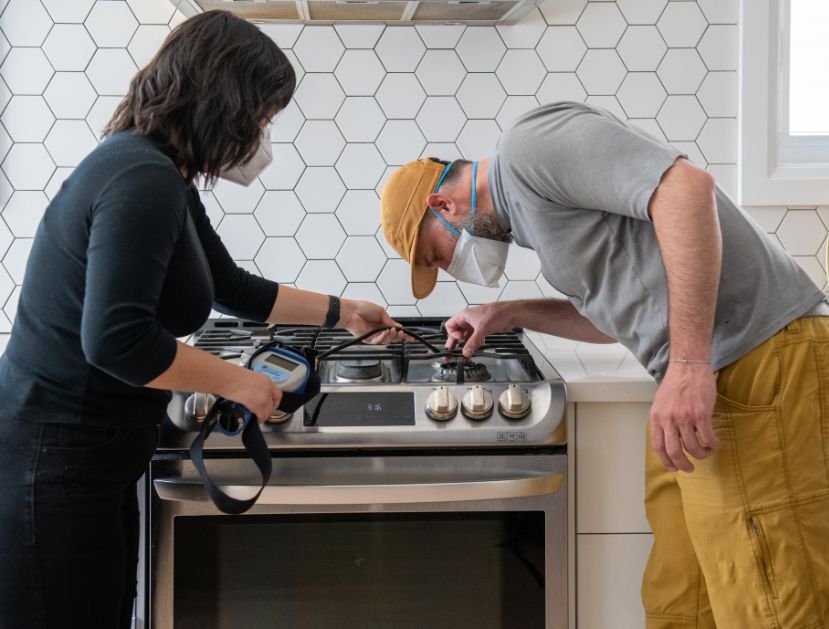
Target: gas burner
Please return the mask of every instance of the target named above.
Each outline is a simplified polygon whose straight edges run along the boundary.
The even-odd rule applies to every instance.
[[[482,363],[468,361],[463,363],[463,376],[464,382],[483,382],[491,380],[491,376],[486,366]],[[447,362],[436,365],[436,371],[432,377],[432,381],[439,382],[455,383],[458,379],[457,366],[457,362]]]
[[[359,359],[350,358],[338,360],[335,373],[337,381],[342,382],[353,382],[382,381],[383,369],[380,359]]]

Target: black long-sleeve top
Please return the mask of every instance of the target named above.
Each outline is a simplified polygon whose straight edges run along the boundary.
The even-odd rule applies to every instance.
[[[234,263],[209,221],[196,190],[188,186],[171,158],[150,138],[124,131],[106,140],[88,155],[65,182],[45,212],[37,231],[29,258],[11,339],[0,361],[0,416],[47,423],[59,422],[124,427],[161,421],[170,393],[142,386],[170,367],[176,352],[176,338],[192,333],[204,323],[213,305],[218,310],[264,322],[274,304],[279,285],[251,274]]]

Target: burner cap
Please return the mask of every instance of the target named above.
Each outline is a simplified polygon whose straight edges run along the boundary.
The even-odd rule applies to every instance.
[[[482,382],[490,380],[491,376],[486,366],[482,363],[468,361],[463,363],[463,377],[465,382]],[[449,362],[447,363],[441,363],[432,378],[434,382],[457,382],[457,362]]]
[[[336,375],[341,378],[352,380],[370,380],[375,378],[379,378],[382,374],[382,370],[380,360],[376,359],[344,359],[337,362]]]

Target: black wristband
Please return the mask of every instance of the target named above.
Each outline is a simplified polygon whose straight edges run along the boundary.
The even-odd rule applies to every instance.
[[[340,298],[329,294],[329,305],[325,320],[323,324],[323,328],[334,328],[340,319]]]

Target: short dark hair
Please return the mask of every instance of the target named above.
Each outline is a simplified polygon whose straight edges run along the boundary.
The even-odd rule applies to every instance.
[[[471,166],[472,162],[464,159],[458,159],[451,162],[451,166],[443,181],[441,183],[441,187],[445,185],[451,185],[457,182],[461,177],[465,166]],[[444,166],[450,163],[450,162],[437,158],[431,157],[429,159],[435,162],[443,164]]]
[[[104,131],[105,136],[128,129],[158,139],[175,154],[177,163],[191,183],[200,173],[210,182],[214,181],[222,169],[236,166],[251,158],[260,144],[262,122],[288,106],[296,85],[295,72],[284,52],[266,35],[254,25],[226,11],[214,10],[197,15],[183,22],[171,32],[151,61],[132,78],[127,94],[118,106]]]

